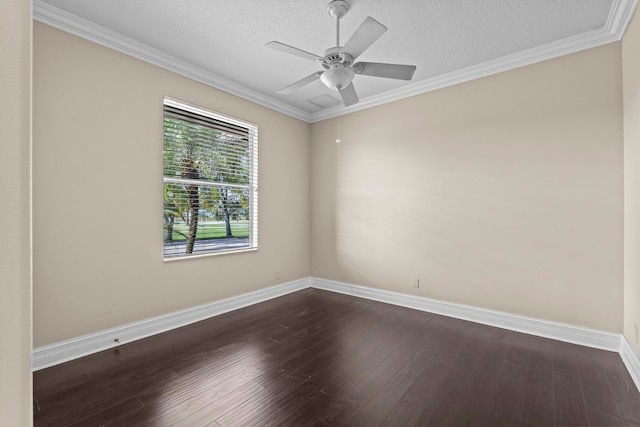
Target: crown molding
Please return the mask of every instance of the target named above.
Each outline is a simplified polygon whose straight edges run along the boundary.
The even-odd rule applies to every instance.
[[[612,7],[606,27],[616,38],[616,40],[621,41],[637,7],[639,0],[615,0],[614,4]]]
[[[509,55],[430,78],[419,82],[408,84],[397,89],[363,99],[359,103],[347,108],[336,107],[314,113],[311,118],[311,123],[399,100],[432,91],[522,67],[617,41],[617,37],[607,29],[598,29]]]
[[[362,99],[359,103],[347,108],[336,107],[311,114],[311,123],[399,100],[454,85],[555,58],[604,45],[621,40],[640,0],[616,0],[613,4],[605,27],[505,56],[421,81],[403,86],[397,89]]]
[[[307,112],[248,88],[193,64],[125,36],[43,2],[42,0],[34,0],[32,13],[34,20],[127,55],[191,79],[250,101],[298,119],[309,122],[310,116]]]
[[[621,40],[640,0],[615,0],[604,28],[560,40],[431,78],[363,99],[357,104],[347,108],[338,106],[311,114],[303,110],[214,74],[202,68],[110,30],[45,3],[41,0],[33,0],[33,18],[37,21],[176,73],[191,79],[309,123],[313,123],[348,113],[354,112],[469,81],[607,44]]]

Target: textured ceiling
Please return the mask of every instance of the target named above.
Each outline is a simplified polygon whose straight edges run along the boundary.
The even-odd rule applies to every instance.
[[[274,40],[320,55],[335,43],[335,21],[326,11],[327,0],[134,0],[34,0],[34,18],[81,35],[91,39],[117,39],[118,48],[126,52],[128,43],[144,59],[143,49],[163,54],[163,61],[180,63],[180,69],[195,69],[201,80],[309,121],[422,92],[441,86],[609,42],[619,40],[637,0],[348,0],[352,8],[341,21],[341,45],[345,42],[368,15],[386,25],[388,31],[357,59],[361,61],[400,63],[417,65],[417,70],[411,82],[357,75],[353,81],[362,102],[349,109],[333,104],[338,94],[317,81],[290,95],[278,95],[277,90],[321,68],[313,62],[268,48],[265,43]]]

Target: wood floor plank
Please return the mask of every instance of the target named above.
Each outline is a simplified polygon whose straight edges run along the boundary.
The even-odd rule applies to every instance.
[[[55,396],[51,399],[55,400],[57,393],[61,392],[65,393],[69,390],[77,389],[81,389],[91,383],[93,379],[90,375],[86,374],[79,374],[81,375],[52,380],[46,377],[44,382],[47,385],[40,384],[37,391],[35,389],[33,394],[38,396],[38,400],[37,411],[41,410],[39,402],[41,401],[45,402],[51,396]],[[39,383],[38,379],[35,376],[34,372],[34,383]]]
[[[604,362],[599,364],[579,362],[578,363],[589,421],[593,425],[601,426],[630,425],[640,425],[640,405],[632,402],[640,402],[640,395],[628,374],[615,369],[614,365]]]
[[[455,363],[459,375],[455,376],[456,381],[455,390],[445,396],[440,395],[430,403],[428,410],[421,419],[426,425],[485,425],[492,407],[495,403],[499,390],[500,378],[508,348],[505,338],[505,332],[491,328],[480,328],[475,325],[468,325],[461,332],[465,346],[459,351]]]
[[[485,424],[488,427],[511,426],[521,424],[525,402],[525,396],[527,376],[522,373],[526,373],[529,365],[529,351],[514,347],[507,347],[506,354],[501,367],[497,373],[499,377],[496,392],[492,399],[491,408]]]
[[[524,392],[524,401],[521,424],[528,427],[541,426],[550,426],[555,425],[554,417],[555,411],[555,398],[553,392],[553,358],[551,354],[540,352],[530,351],[529,363],[527,368],[523,375],[526,376],[526,384]]]
[[[280,378],[267,386],[263,386],[263,390],[255,396],[239,405],[233,410],[214,420],[223,427],[229,426],[248,425],[256,425],[263,419],[270,417],[275,413],[288,397],[296,393],[302,382],[296,379],[284,377]],[[186,427],[190,424],[183,424]]]
[[[290,394],[286,400],[278,407],[278,411],[264,416],[261,421],[267,425],[302,425],[310,420],[309,416],[301,408],[312,399],[315,394],[320,392],[324,386],[338,374],[333,365],[335,361],[343,356],[334,351],[323,353],[306,366],[302,367],[299,371],[294,373],[294,377],[303,383],[297,389],[295,394]],[[296,414],[303,418],[296,422],[295,418]],[[311,419],[315,419],[319,416],[313,416]]]
[[[265,392],[265,387],[252,381],[242,387],[233,389],[232,391],[219,396],[213,393],[206,396],[206,399],[202,400],[202,405],[197,408],[181,408],[176,417],[180,419],[175,422],[171,422],[171,426],[183,426],[187,427],[210,424],[226,414],[244,413],[244,405],[257,399]],[[190,406],[194,401],[191,399],[187,401]]]
[[[640,425],[640,396],[618,354],[527,335],[377,302],[315,289],[306,289],[139,341],[34,373],[34,426],[88,425],[93,426],[271,426],[380,426],[619,425]]]
[[[396,371],[393,377],[388,380],[368,401],[353,414],[347,414],[344,418],[340,419],[338,425],[360,425],[367,426],[382,425],[384,421],[399,403],[406,392],[414,383],[416,379],[404,374]]]
[[[104,426],[105,424],[114,420],[122,413],[130,413],[136,410],[143,408],[144,406],[140,400],[136,399],[128,399],[130,400],[125,400],[103,410],[94,411],[90,414],[82,417],[77,422],[68,422],[68,420],[60,420],[58,425],[81,426]]]
[[[428,410],[422,416],[426,419],[428,413],[436,411],[455,394],[462,381],[466,371],[465,360],[469,356],[465,356],[469,344],[459,332],[466,327],[466,323],[460,321],[446,325],[448,326],[439,330],[439,334],[428,341],[428,345],[423,347],[422,354],[425,363],[423,371],[414,384],[404,396],[404,400]],[[443,325],[448,323],[443,319],[437,317],[436,321]]]
[[[425,410],[425,409],[409,402],[403,399],[395,406],[381,425],[411,427],[420,425],[420,419]]]
[[[359,412],[376,394],[380,392],[389,381],[397,375],[400,368],[405,365],[408,359],[408,355],[404,346],[400,346],[393,353],[367,374],[348,391],[341,393],[342,398],[321,418],[326,424],[339,424],[352,415]],[[400,399],[416,379],[414,379],[404,381],[408,384],[407,389],[402,392]],[[405,379],[410,377],[403,374],[399,374]]]
[[[554,358],[553,369],[553,385],[555,424],[563,426],[590,426],[579,371],[575,361],[568,361],[561,358]]]
[[[138,400],[138,405],[142,406],[137,396],[148,388],[163,384],[175,377],[175,373],[156,370],[149,370],[143,373],[134,373],[124,376],[115,377],[107,381],[98,381],[92,380],[84,384],[76,384],[73,388],[61,389],[56,393],[38,399],[40,409],[37,415],[37,420],[42,420],[44,424],[55,425],[64,425],[82,420],[96,413],[100,413]]]

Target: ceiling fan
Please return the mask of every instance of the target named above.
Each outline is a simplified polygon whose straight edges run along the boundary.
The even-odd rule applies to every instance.
[[[328,14],[336,19],[336,46],[328,48],[322,57],[314,54],[279,42],[271,41],[265,45],[274,49],[318,62],[324,69],[308,76],[281,89],[276,93],[283,94],[288,94],[314,81],[319,78],[328,88],[338,90],[345,106],[356,104],[359,100],[352,82],[356,74],[404,80],[411,80],[416,69],[415,65],[408,65],[367,62],[354,62],[356,58],[375,42],[387,29],[386,27],[371,17],[367,17],[364,21],[343,47],[340,46],[340,19],[345,16],[350,7],[346,1],[334,0],[329,3],[327,7]]]

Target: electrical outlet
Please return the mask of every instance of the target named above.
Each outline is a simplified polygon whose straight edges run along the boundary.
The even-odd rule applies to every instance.
[[[638,324],[634,324],[634,330],[635,342],[638,343],[639,343],[639,328]]]
[[[278,269],[276,269],[274,273],[274,278],[275,280],[279,280],[280,278],[280,270]]]
[[[419,278],[413,278],[412,281],[412,287],[415,288],[419,288]]]

